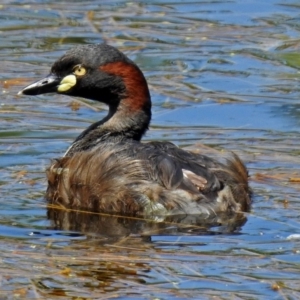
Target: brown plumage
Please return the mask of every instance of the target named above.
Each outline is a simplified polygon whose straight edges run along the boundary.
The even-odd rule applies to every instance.
[[[237,155],[233,154],[224,164],[207,156],[186,151],[166,142],[140,143],[141,138],[148,128],[151,117],[151,101],[147,83],[140,69],[123,54],[113,47],[104,44],[80,46],[68,52],[53,65],[49,76],[23,89],[21,93],[31,95],[54,92],[84,97],[105,103],[109,106],[109,113],[104,119],[93,124],[78,136],[62,158],[55,160],[47,171],[48,183],[47,198],[50,203],[72,208],[85,209],[94,211],[146,216],[193,214],[208,216],[224,213],[248,211],[250,207],[250,193],[247,170]]]

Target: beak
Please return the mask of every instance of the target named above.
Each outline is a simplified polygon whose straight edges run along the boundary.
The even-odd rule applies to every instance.
[[[46,93],[57,92],[57,88],[59,85],[61,81],[61,79],[56,76],[57,75],[51,74],[45,78],[29,85],[19,92],[18,95],[37,95]]]

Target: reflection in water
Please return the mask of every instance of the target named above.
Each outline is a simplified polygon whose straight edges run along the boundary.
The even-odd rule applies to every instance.
[[[194,235],[230,233],[238,232],[242,226],[246,223],[247,219],[244,214],[240,213],[231,215],[225,214],[205,219],[200,215],[189,215],[169,216],[159,220],[150,220],[128,216],[120,216],[89,212],[75,211],[68,211],[64,209],[48,208],[48,217],[51,221],[53,229],[82,232],[87,236],[94,236],[104,237],[108,240],[104,242],[114,242],[131,235],[151,236],[152,235],[184,235],[182,234]]]

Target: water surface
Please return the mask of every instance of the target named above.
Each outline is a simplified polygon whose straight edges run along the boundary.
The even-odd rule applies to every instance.
[[[300,7],[297,1],[282,0],[256,1],[252,0],[216,1],[72,1],[15,1],[3,0],[0,6],[0,84],[1,88],[0,115],[0,188],[1,192],[0,231],[0,297],[11,299],[204,299],[300,299],[299,279],[300,251],[299,221],[300,209],[299,195],[300,97],[299,79],[300,57],[299,53]],[[154,222],[81,214],[74,212],[50,215],[56,222],[49,220],[43,196],[46,188],[45,169],[52,159],[62,155],[74,138],[92,122],[101,119],[106,113],[106,106],[80,99],[73,99],[59,95],[46,95],[35,97],[18,97],[17,92],[28,83],[48,74],[51,63],[74,45],[106,42],[121,49],[142,68],[149,82],[153,103],[153,122],[144,140],[169,140],[181,146],[196,149],[200,143],[212,147],[212,153],[234,151],[240,155],[247,165],[254,194],[252,212],[220,227],[217,219],[211,228],[206,222],[197,226],[176,224],[187,220],[172,220],[162,224]]]

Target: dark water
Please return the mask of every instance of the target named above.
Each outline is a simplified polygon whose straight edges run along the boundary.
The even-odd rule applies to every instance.
[[[299,198],[300,184],[300,129],[300,70],[300,6],[298,1],[279,0],[195,1],[13,1],[3,0],[0,5],[0,85],[1,89],[0,114],[0,186],[1,200],[0,223],[0,299],[282,299],[300,299],[300,202]],[[196,148],[199,142],[219,150],[235,150],[248,165],[254,196],[253,210],[245,217],[225,226],[177,226],[173,220],[165,224],[100,216],[81,215],[74,212],[55,215],[62,230],[56,230],[47,216],[47,211],[43,196],[46,186],[44,170],[52,158],[60,156],[76,136],[89,124],[105,115],[105,106],[87,101],[60,96],[18,97],[17,92],[26,84],[47,74],[51,63],[68,49],[77,44],[96,43],[104,41],[119,48],[139,64],[149,81],[154,107],[154,115],[151,129],[145,140],[171,140],[179,145]],[[78,111],[73,101],[81,102]]]

